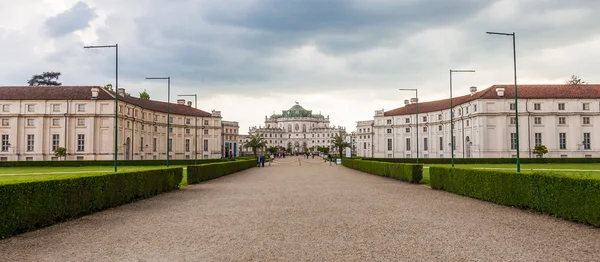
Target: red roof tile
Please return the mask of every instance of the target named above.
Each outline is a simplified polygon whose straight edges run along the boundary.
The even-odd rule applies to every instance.
[[[519,99],[556,99],[560,98],[569,99],[600,99],[600,85],[596,84],[572,85],[518,85],[518,91]],[[462,104],[478,99],[498,99],[496,89],[501,87],[505,89],[503,99],[514,99],[514,85],[495,85],[478,92],[473,95],[467,95],[453,98],[453,107]],[[444,110],[450,108],[450,99],[444,99],[435,101],[419,103],[419,113],[426,113]],[[385,112],[383,116],[390,116],[416,114],[416,104],[410,104],[408,105]]]

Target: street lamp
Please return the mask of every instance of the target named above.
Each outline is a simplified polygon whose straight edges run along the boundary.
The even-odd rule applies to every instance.
[[[198,130],[197,121],[197,112],[195,115],[195,135],[194,139],[195,149],[195,165],[197,165],[197,153],[198,155],[197,148],[197,128]],[[193,95],[179,95],[177,96],[184,97],[191,97],[193,96],[195,99],[195,107],[197,110],[197,94],[193,94]]]
[[[170,77],[148,77],[144,79],[153,80],[167,80],[168,84],[168,91],[167,112],[167,132],[166,130],[167,136],[167,142],[166,140],[167,146],[166,150],[167,156],[166,163],[167,167],[169,167],[170,149],[169,151],[170,142],[169,144],[170,130]]]
[[[400,89],[398,90],[405,91],[413,91],[415,92],[416,102],[416,155],[417,153],[416,161],[417,165],[419,162],[419,129],[418,122],[419,124],[418,105],[419,101],[418,100],[418,90],[416,89]]]
[[[454,144],[455,142],[453,130],[454,130],[453,121],[453,115],[454,117],[453,109],[452,82],[452,74],[455,73],[473,73],[476,71],[474,70],[456,70],[450,69],[450,117],[451,127],[450,125],[451,133],[450,139],[451,141],[451,159],[452,167],[454,167],[454,149],[455,145]]]
[[[118,44],[113,45],[85,46],[84,47],[85,49],[104,48],[115,48],[116,52],[115,61],[115,87],[114,91],[115,97],[115,114],[114,145],[114,172],[117,172],[118,140]]]
[[[493,35],[512,36],[513,48],[514,75],[514,82],[515,104],[515,128],[516,132],[515,136],[516,140],[516,153],[517,158],[516,162],[517,172],[520,172],[520,154],[519,139],[518,108],[518,97],[517,82],[517,78],[516,71],[517,73],[516,64],[516,52],[515,33],[486,32],[488,34]]]

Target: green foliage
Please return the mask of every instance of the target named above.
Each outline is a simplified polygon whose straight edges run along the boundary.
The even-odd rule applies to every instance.
[[[105,85],[104,88],[104,89],[109,91],[113,91],[113,87],[112,84],[108,83],[110,84]]]
[[[267,150],[269,153],[270,154],[274,155],[275,154],[279,151],[279,148],[276,146],[272,146],[274,147],[269,147]]]
[[[90,166],[114,166],[114,160],[68,160],[66,161],[0,161],[0,167],[67,167]],[[166,164],[166,160],[118,160],[118,166],[163,166]],[[170,165],[193,165],[195,160],[193,159],[178,159],[178,160],[169,160]],[[228,159],[198,159],[198,163],[208,163],[232,161]]]
[[[149,100],[150,99],[150,95],[147,92],[145,88],[144,91],[140,93],[139,92],[139,96],[142,100],[143,99]]]
[[[563,163],[567,164],[600,163],[600,158],[520,158],[521,164],[544,164],[557,163],[555,164]],[[455,164],[515,164],[517,159],[511,158],[455,158]],[[364,158],[364,160],[398,163],[414,163],[416,159],[412,158]],[[451,158],[420,158],[418,162],[425,164],[451,164]]]
[[[59,158],[64,157],[66,156],[67,152],[66,153],[66,148],[60,147],[59,147],[55,150],[54,151],[54,155]]]
[[[37,75],[33,75],[29,81],[27,82],[29,86],[60,86],[63,84],[57,81],[59,78],[61,74],[60,72],[44,72],[41,74]]]
[[[255,157],[258,156],[258,149],[260,149],[266,147],[266,140],[264,140],[264,138],[257,135],[258,134],[252,134],[254,135],[250,135],[250,140],[244,144],[244,147],[248,147],[252,148],[253,152]]]
[[[405,164],[391,163],[372,161],[368,161],[357,159],[352,159],[346,158],[342,160],[342,164],[347,167],[364,172],[381,176],[390,177],[394,178],[399,180],[406,181],[413,183],[419,183],[423,176],[423,165]]]
[[[102,175],[85,176],[73,178],[49,180],[21,183],[0,185],[0,209],[3,213],[0,217],[0,238],[5,238],[13,235],[74,218],[101,210],[117,206],[179,188],[183,172],[182,168],[169,168],[152,170],[117,173]]]
[[[538,157],[543,157],[544,154],[548,153],[548,151],[545,145],[537,145],[533,151],[534,154],[540,156]]]
[[[205,181],[220,177],[226,175],[230,174],[257,166],[257,159],[251,159],[249,160],[243,160],[227,162],[206,164],[190,166],[187,167],[187,176],[188,184],[194,184]]]
[[[350,147],[351,145],[351,144],[345,141],[345,137],[341,134],[336,134],[333,140],[333,147],[337,149],[340,157],[343,155],[343,152],[346,147]]]
[[[596,179],[560,175],[540,172],[529,174],[504,171],[498,171],[467,169],[435,167],[430,167],[430,179],[432,188],[451,192],[503,205],[534,209],[551,215],[569,220],[586,223],[600,227],[600,180]]]

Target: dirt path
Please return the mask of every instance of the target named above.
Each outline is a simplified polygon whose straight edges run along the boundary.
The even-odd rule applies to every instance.
[[[270,261],[274,260],[299,261],[362,261],[366,260],[411,261],[600,261],[600,229],[570,222],[537,213],[493,204],[419,186],[366,174],[343,167],[310,161],[299,166],[288,163],[262,168],[256,168],[117,208],[111,209],[68,222],[0,241],[0,261]]]

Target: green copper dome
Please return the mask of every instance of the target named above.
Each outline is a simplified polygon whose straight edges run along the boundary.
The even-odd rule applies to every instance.
[[[282,114],[274,114],[270,117],[276,118],[285,117],[305,117],[320,118],[324,118],[323,116],[319,114],[315,115],[312,114],[312,110],[308,110],[304,109],[300,104],[299,106],[299,102],[294,102],[297,103],[288,110],[284,110],[283,109]]]

